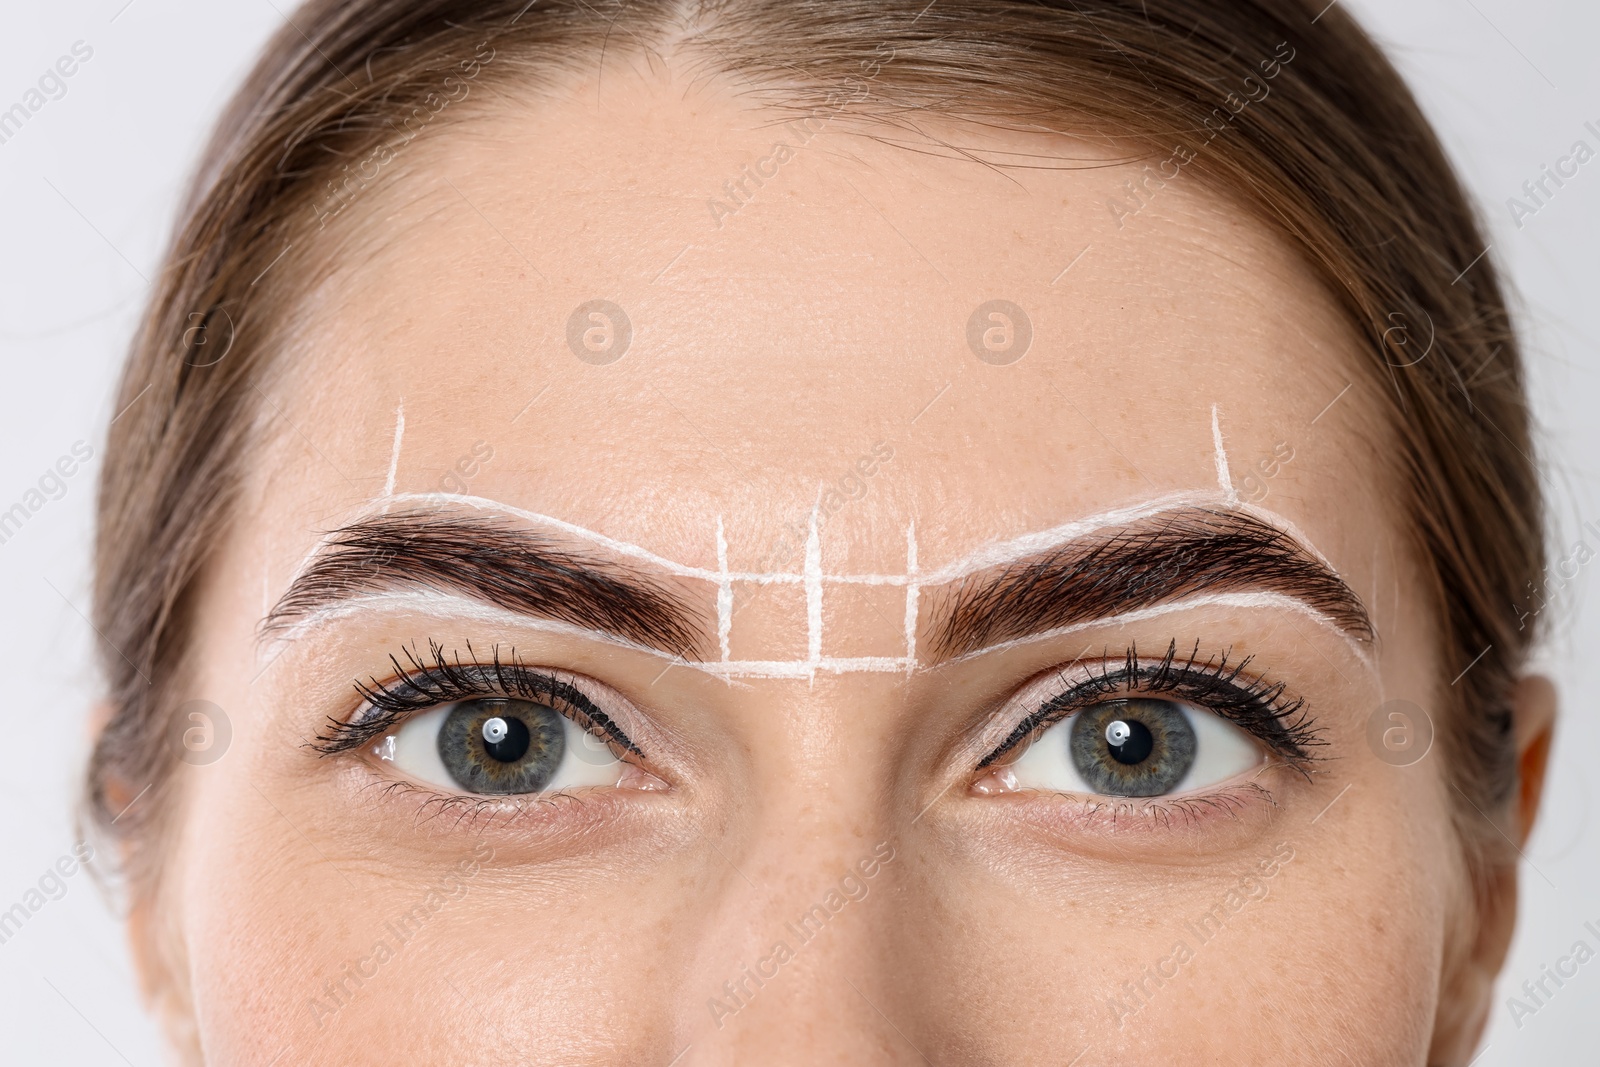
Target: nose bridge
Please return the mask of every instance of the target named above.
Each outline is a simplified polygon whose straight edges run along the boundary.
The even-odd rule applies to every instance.
[[[862,843],[857,836],[818,833],[803,820],[788,820],[788,824],[726,859],[738,888],[722,894],[707,922],[706,944],[680,993],[680,1028],[691,1044],[684,1063],[899,1063],[908,1046],[895,1047],[895,1031],[875,1004],[894,950],[887,935],[893,924],[874,920],[891,902],[899,851],[885,836]]]
[[[894,949],[883,909],[892,906],[897,873],[904,864],[893,834],[894,817],[885,802],[886,749],[872,738],[874,730],[839,730],[839,724],[867,713],[857,686],[801,683],[803,696],[789,684],[775,683],[774,702],[760,701],[766,745],[760,746],[745,795],[734,802],[721,829],[707,831],[706,861],[722,871],[719,891],[706,896],[692,964],[677,995],[678,1031],[692,1047],[681,1063],[898,1063],[894,1032],[873,1005]]]

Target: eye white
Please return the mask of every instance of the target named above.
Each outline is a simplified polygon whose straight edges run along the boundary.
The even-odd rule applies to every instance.
[[[1265,761],[1265,753],[1259,743],[1243,730],[1219,716],[1188,704],[1173,702],[1195,733],[1195,759],[1187,772],[1166,796],[1208,788],[1246,772]],[[1069,738],[1076,714],[1050,726],[1034,739],[1009,767],[1018,789],[1098,795],[1083,779],[1071,756]],[[1106,727],[1113,730],[1119,723],[1115,721]]]
[[[457,705],[448,704],[414,716],[378,742],[373,751],[381,760],[392,763],[400,771],[431,786],[457,792],[462,791],[445,766],[438,752],[438,735],[446,719]],[[565,745],[561,763],[545,788],[547,792],[590,786],[614,786],[620,781],[626,766],[601,739],[566,716],[561,716]],[[504,723],[495,717],[484,724],[485,737],[496,722]]]

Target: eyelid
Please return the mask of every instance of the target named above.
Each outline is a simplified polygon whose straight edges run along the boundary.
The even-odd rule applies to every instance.
[[[1036,677],[1011,699],[989,735],[988,754],[976,766],[980,770],[1000,761],[1043,730],[1093,705],[1130,692],[1177,700],[1231,722],[1302,773],[1316,758],[1311,750],[1326,743],[1298,697],[1285,697],[1286,687],[1246,671],[1253,657],[1232,661],[1228,651],[1202,660],[1198,641],[1187,657],[1179,657],[1173,640],[1160,660],[1141,659],[1132,645],[1121,658],[1105,650],[1095,661],[1080,659]],[[995,736],[1004,723],[1015,720],[1015,725],[996,743]],[[1083,676],[1076,683],[1068,680],[1065,673],[1075,669]],[[1218,707],[1225,700],[1231,707]]]
[[[593,681],[567,671],[525,665],[511,649],[509,662],[495,645],[488,663],[476,656],[468,642],[465,657],[458,652],[447,658],[443,646],[430,640],[426,660],[412,648],[402,649],[407,664],[390,655],[393,672],[389,680],[353,683],[364,704],[346,720],[332,718],[310,746],[326,757],[356,750],[425,711],[459,701],[499,697],[542,702],[619,750],[618,758],[643,756],[643,752],[616,720],[627,712],[626,699]]]

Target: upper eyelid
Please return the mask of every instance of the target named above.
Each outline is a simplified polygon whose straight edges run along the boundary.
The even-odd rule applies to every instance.
[[[1030,735],[1061,722],[1096,702],[1096,698],[1115,699],[1118,691],[1136,694],[1142,690],[1128,687],[1130,682],[1143,682],[1170,676],[1179,683],[1142,691],[1157,694],[1178,694],[1196,680],[1193,676],[1200,671],[1208,675],[1216,688],[1226,687],[1246,698],[1274,708],[1274,716],[1285,686],[1267,683],[1264,678],[1243,672],[1251,657],[1230,665],[1227,659],[1199,661],[1193,656],[1186,661],[1174,660],[1175,642],[1161,661],[1140,660],[1132,648],[1126,658],[1103,657],[1095,662],[1076,661],[1067,668],[1057,668],[1021,689],[1018,696],[1036,691],[1053,675],[1064,687],[1056,694],[1038,702],[977,765],[979,769],[990,766],[1019,747]],[[1313,728],[1307,716],[1279,724],[1291,749],[1322,744],[1320,731]],[[1284,750],[1284,743],[1201,703],[1200,709],[1234,723],[1269,748],[1298,761],[1312,756]],[[1089,674],[1077,683],[1065,683],[1064,671],[1079,666]],[[1303,701],[1295,699],[1285,709],[1290,715],[1303,714]],[[1096,662],[1106,669],[1095,674]]]
[[[1130,672],[1124,668],[1112,673],[1090,677],[1069,686],[1041,704],[1021,720],[999,749],[985,760],[985,765],[1017,744],[1027,734],[1064,720],[1102,699],[1116,699],[1130,682],[1155,673],[1157,667],[1141,665]],[[1176,692],[1176,686],[1152,692]],[[1126,694],[1138,693],[1138,689],[1126,689]]]
[[[1086,701],[1080,703],[1081,697],[1087,694],[1090,689],[1103,689],[1103,683],[1097,679],[1087,678],[1072,685],[1040,704],[1021,718],[1000,743],[989,752],[978,765],[978,769],[986,768],[1016,748],[1029,736],[1041,728],[1063,720],[1080,710]],[[1047,711],[1051,705],[1057,706]]]
[[[460,665],[460,669],[470,672],[493,670],[497,673],[510,672],[522,679],[533,679],[551,684],[528,691],[502,692],[516,687],[500,685],[496,688],[485,687],[473,697],[463,693],[453,697],[453,701],[499,697],[515,700],[530,700],[537,697],[547,697],[558,701],[592,724],[598,726],[633,753],[642,755],[641,751],[628,734],[582,686],[574,682],[576,678],[548,668],[532,667],[518,663],[494,666],[479,663]],[[569,690],[578,696],[581,704],[560,690]],[[427,709],[420,707],[414,710],[419,713]]]
[[[556,707],[557,712],[635,755],[644,754],[621,723],[605,709],[606,698],[586,691],[583,677],[560,669],[527,665],[513,655],[509,662],[502,658],[497,645],[491,661],[444,658],[444,647],[430,640],[428,653],[434,662],[424,662],[413,649],[404,649],[408,666],[391,654],[394,671],[384,680],[355,681],[355,688],[365,701],[348,719],[329,718],[330,725],[309,745],[325,756],[351,751],[379,733],[392,729],[433,708],[464,700],[500,697],[517,700],[549,698],[566,707]],[[413,704],[405,709],[379,708],[377,701],[408,691],[402,699]],[[506,683],[531,680],[544,684],[528,687]],[[469,644],[467,653],[476,657]]]

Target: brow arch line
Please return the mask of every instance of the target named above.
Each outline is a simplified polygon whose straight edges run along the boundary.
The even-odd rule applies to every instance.
[[[1177,491],[1137,504],[1111,509],[1047,528],[983,544],[938,569],[899,573],[821,574],[826,584],[909,585],[925,588],[948,584],[969,575],[1065,545],[1103,529],[1122,526],[1167,512],[1196,507],[1249,516],[1283,532],[1333,574],[1339,572],[1297,525],[1277,513],[1249,503],[1232,500],[1219,491]],[[720,585],[726,581],[766,584],[804,584],[805,570],[789,572],[741,572],[688,565],[562,519],[475,495],[432,492],[399,494],[376,501],[386,507],[399,504],[454,506],[501,514],[562,531],[628,559],[644,563],[678,577]],[[335,531],[322,537],[295,570],[296,579],[339,533]],[[364,513],[341,529],[362,521]]]

